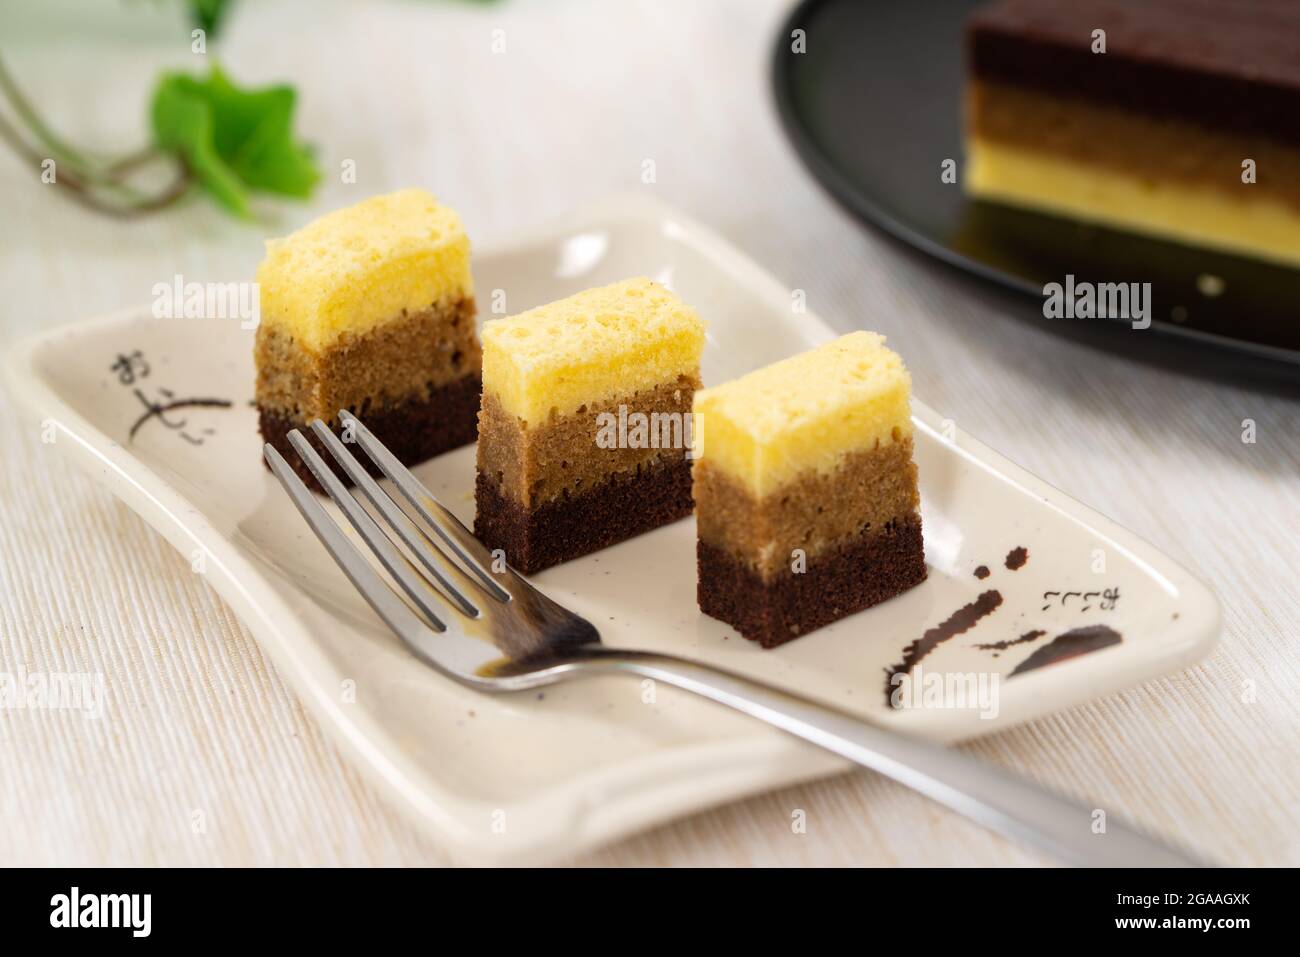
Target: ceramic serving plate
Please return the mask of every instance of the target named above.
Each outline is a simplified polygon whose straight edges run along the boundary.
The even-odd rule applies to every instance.
[[[252,332],[230,319],[155,319],[148,308],[62,328],[18,345],[6,360],[14,392],[65,454],[119,495],[187,556],[203,554],[207,577],[246,623],[318,719],[372,779],[461,859],[498,862],[552,859],[702,807],[843,769],[846,764],[767,727],[675,690],[619,678],[594,679],[515,697],[482,697],[439,677],[416,661],[351,588],[262,463],[253,397]],[[908,732],[947,742],[1002,728],[1189,665],[1206,654],[1219,635],[1220,612],[1213,594],[1158,551],[953,428],[942,415],[916,402],[915,423],[929,579],[907,594],[772,651],[762,651],[695,607],[694,524],[688,520],[537,575],[537,585],[596,624],[608,644],[678,653],[775,683]],[[713,384],[826,341],[835,335],[820,318],[792,310],[790,293],[719,238],[671,209],[631,198],[605,205],[507,250],[478,253],[474,269],[481,304],[502,295],[511,313],[629,275],[646,274],[673,288],[710,323],[702,376]],[[473,511],[473,448],[465,448],[419,466],[415,473],[469,524]],[[885,674],[922,637],[918,678],[900,709],[887,700]],[[997,699],[920,694],[935,675],[979,676]],[[978,618],[963,632],[953,622]]]

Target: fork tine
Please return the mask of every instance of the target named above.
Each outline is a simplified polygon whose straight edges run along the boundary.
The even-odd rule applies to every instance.
[[[435,556],[441,557],[456,576],[473,585],[478,585],[442,554],[435,543],[418,529],[385,491],[380,487],[327,425],[319,418],[310,424],[313,432],[407,546],[427,572],[437,581],[446,597],[457,605],[460,611],[470,617],[476,617],[480,611],[444,574]]]
[[[447,630],[431,600],[432,587],[415,570],[316,452],[297,428],[288,433],[289,441],[331,498],[344,514],[384,567],[425,615],[431,619],[437,632]]]
[[[306,522],[368,603],[386,624],[428,663],[442,673],[449,673],[423,644],[432,636],[431,628],[413,612],[380,577],[358,548],[352,543],[278,451],[268,443],[264,445],[264,458]]]
[[[510,601],[511,595],[498,582],[489,570],[494,562],[493,556],[451,512],[369,431],[361,420],[345,409],[339,411],[341,421],[354,424],[356,439],[368,456],[399,489],[421,516],[438,534],[455,555],[473,572],[492,595],[503,601]],[[505,574],[509,579],[531,588],[507,566]]]

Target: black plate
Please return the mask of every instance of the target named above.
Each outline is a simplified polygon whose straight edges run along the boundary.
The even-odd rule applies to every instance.
[[[942,162],[950,157],[962,163],[961,104],[963,85],[962,26],[976,0],[805,0],[791,15],[776,40],[773,74],[776,99],[784,127],[805,164],[837,200],[859,217],[940,260],[1023,295],[1024,314],[1097,341],[1098,324],[1108,325],[1102,344],[1151,359],[1152,336],[1158,337],[1157,359],[1198,362],[1210,371],[1300,384],[1300,271],[968,199],[959,185],[940,182]],[[1043,319],[1044,285],[1063,281],[1068,273],[1083,282],[1151,282],[1152,326],[1138,334],[1123,320]],[[804,30],[806,51],[792,52],[792,30]]]

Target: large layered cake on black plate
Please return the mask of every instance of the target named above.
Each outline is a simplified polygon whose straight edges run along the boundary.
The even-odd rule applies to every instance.
[[[978,10],[969,21],[965,187],[973,196],[1188,243],[1300,265],[1300,2],[1282,0],[999,0]]]

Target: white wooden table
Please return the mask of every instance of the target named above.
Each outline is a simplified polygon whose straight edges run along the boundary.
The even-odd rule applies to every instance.
[[[445,2],[339,3],[244,2],[213,46],[241,82],[289,78],[300,87],[300,128],[319,145],[328,180],[310,206],[274,206],[272,223],[237,224],[203,202],[125,227],[74,207],[7,153],[0,153],[0,335],[4,339],[147,300],[152,284],[179,274],[229,280],[251,276],[264,235],[282,233],[320,212],[399,185],[426,185],[460,211],[480,247],[607,192],[649,189],[715,227],[808,298],[809,306],[845,330],[863,326],[885,332],[912,369],[917,394],[1002,452],[1157,544],[1215,586],[1227,610],[1224,643],[1203,666],[973,744],[974,753],[1157,829],[1227,864],[1300,864],[1300,433],[1295,400],[1177,375],[1093,350],[1012,316],[977,286],[855,225],[824,196],[799,166],[777,128],[766,75],[771,41],[786,3],[751,0],[644,2],[512,0],[497,4]],[[0,670],[104,671],[112,716],[96,723],[65,712],[0,712],[0,864],[430,864],[446,858],[343,763],[221,600],[158,535],[21,427],[5,396],[0,430]],[[1039,859],[870,774],[858,773],[755,798],[670,824],[581,858],[587,864],[1031,864]],[[159,66],[202,67],[172,6],[61,1],[0,7],[0,50],[62,129],[107,146],[129,147],[143,138],[144,97]],[[791,834],[792,809],[807,811],[807,834]],[[357,184],[339,182],[344,160],[356,161]],[[1242,442],[1242,420],[1255,421],[1257,442]],[[657,182],[642,183],[643,161],[654,160]]]

